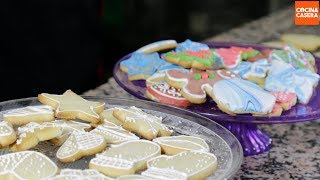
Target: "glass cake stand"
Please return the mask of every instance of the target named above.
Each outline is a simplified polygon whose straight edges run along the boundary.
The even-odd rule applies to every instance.
[[[195,104],[188,107],[186,109],[193,112],[198,113],[211,119],[221,124],[233,133],[238,139],[242,145],[244,151],[244,155],[253,155],[262,153],[269,150],[271,148],[272,140],[268,135],[259,129],[258,124],[266,124],[289,123],[301,122],[315,120],[320,118],[320,85],[316,87],[316,88],[308,104],[304,105],[299,103],[287,111],[284,111],[281,116],[276,117],[268,116],[253,116],[249,114],[234,115],[230,115],[220,111],[215,102],[213,102],[209,97],[206,103],[198,105]],[[140,99],[148,100],[145,95],[146,89],[145,80],[129,81],[126,73],[120,70],[120,62],[128,58],[132,54],[128,54],[119,60],[116,64],[113,70],[113,74],[116,81],[121,87],[129,93]],[[272,47],[257,45],[216,42],[207,42],[208,46],[212,48],[220,48],[233,46],[244,47],[251,47],[258,50],[261,50]],[[320,59],[316,57],[316,65],[319,70],[320,68]]]
[[[209,146],[210,152],[216,155],[218,162],[218,166],[214,173],[207,178],[220,180],[229,179],[234,176],[242,164],[243,156],[243,151],[241,145],[235,136],[222,126],[201,115],[177,108],[168,106],[153,102],[140,100],[131,100],[118,98],[94,97],[84,96],[85,99],[93,101],[105,102],[107,108],[118,107],[126,107],[135,106],[149,113],[163,118],[163,123],[173,131],[173,135],[190,135],[197,136],[205,140]],[[61,163],[56,157],[56,153],[59,147],[45,141],[38,144],[35,148],[31,149],[42,153],[49,157],[54,162],[55,162],[60,169],[66,168],[77,169],[87,169],[90,161],[94,156],[88,156],[70,163]],[[3,114],[9,110],[30,106],[40,105],[41,103],[35,98],[27,98],[23,99],[13,100],[4,102],[0,102],[0,119],[2,119]],[[7,148],[0,148],[0,155],[11,153]]]

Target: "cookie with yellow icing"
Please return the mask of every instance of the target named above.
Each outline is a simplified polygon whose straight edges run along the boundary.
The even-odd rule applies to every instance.
[[[104,107],[105,103],[99,102],[89,101],[84,99],[80,96],[70,90],[68,90],[61,95],[50,94],[46,93],[42,93],[38,95],[38,99],[41,103],[46,104],[54,108],[55,110],[55,116],[59,118],[70,119],[78,119],[83,120],[88,122],[97,123],[100,121],[99,113],[101,113],[104,109]]]
[[[162,118],[146,113],[140,109],[133,106],[134,107],[124,108],[116,108],[113,113],[114,116],[118,119],[123,122],[123,128],[135,133],[149,140],[151,140],[157,137],[164,136],[170,136],[172,132],[169,128],[162,124]]]

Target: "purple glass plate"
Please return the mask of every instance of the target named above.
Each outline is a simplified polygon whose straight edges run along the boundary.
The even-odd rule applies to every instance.
[[[209,98],[206,103],[199,105],[192,105],[185,109],[198,113],[216,121],[225,121],[241,123],[258,123],[262,124],[279,123],[290,123],[306,121],[313,120],[320,118],[320,84],[315,90],[311,99],[309,103],[305,105],[303,104],[298,104],[293,107],[289,110],[283,112],[281,116],[276,117],[268,116],[253,116],[249,114],[234,115],[230,115],[220,111],[215,102]],[[118,84],[124,89],[131,94],[140,99],[148,100],[145,96],[146,88],[145,84],[145,80],[129,81],[126,73],[120,70],[120,62],[126,59],[132,55],[128,54],[117,62],[114,68],[113,73],[115,79]],[[214,48],[218,48],[234,46],[245,47],[251,47],[255,49],[260,50],[267,48],[272,48],[266,46],[245,44],[214,42],[208,42],[209,47]],[[318,69],[320,69],[320,59],[316,56],[316,64]]]

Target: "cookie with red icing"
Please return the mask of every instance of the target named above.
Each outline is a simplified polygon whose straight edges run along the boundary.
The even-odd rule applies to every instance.
[[[289,109],[297,103],[297,97],[295,93],[282,91],[274,91],[276,92],[270,92],[276,97],[276,101],[284,110],[288,110]]]

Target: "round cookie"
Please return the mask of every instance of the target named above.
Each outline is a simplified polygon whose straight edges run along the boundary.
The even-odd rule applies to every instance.
[[[172,49],[176,47],[177,46],[177,42],[174,40],[163,40],[161,41],[155,42],[148,45],[144,46],[137,50],[137,52],[148,54],[155,52],[156,52],[168,49]]]

